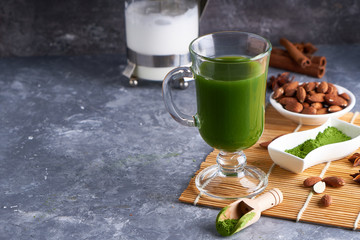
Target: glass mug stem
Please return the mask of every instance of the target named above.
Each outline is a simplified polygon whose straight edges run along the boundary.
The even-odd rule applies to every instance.
[[[235,176],[243,175],[243,170],[246,165],[246,157],[243,151],[235,152],[231,153],[222,151],[221,150],[216,159],[217,165],[218,163],[220,173],[224,176]]]
[[[194,127],[195,125],[195,120],[194,116],[189,115],[182,112],[177,108],[173,101],[171,90],[172,86],[174,86],[176,81],[177,82],[183,79],[185,81],[191,81],[188,79],[193,79],[193,74],[190,68],[188,67],[179,67],[170,71],[165,77],[162,86],[162,94],[166,109],[173,118],[175,120],[181,124],[185,126]]]

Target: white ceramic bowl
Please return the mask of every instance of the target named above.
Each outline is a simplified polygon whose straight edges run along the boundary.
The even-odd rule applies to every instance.
[[[338,118],[342,116],[348,112],[354,107],[356,100],[355,96],[348,90],[347,89],[340,86],[334,84],[337,88],[339,93],[346,93],[349,95],[350,99],[349,104],[347,107],[340,111],[332,113],[314,115],[297,113],[286,110],[282,105],[272,98],[273,94],[273,92],[270,96],[270,102],[273,107],[282,115],[285,117],[290,119],[295,122],[299,124],[308,125],[320,125],[324,123],[330,118]]]
[[[268,151],[271,158],[276,164],[283,168],[296,173],[301,173],[306,169],[317,164],[330,161],[341,159],[349,155],[360,147],[360,127],[335,118],[330,118],[322,125],[316,128],[309,130],[287,134],[276,139],[268,145]],[[333,126],[352,138],[351,140],[338,143],[330,144],[317,148],[306,155],[304,159],[295,156],[284,151],[295,147],[309,139],[315,139],[318,133],[324,131],[329,126]]]

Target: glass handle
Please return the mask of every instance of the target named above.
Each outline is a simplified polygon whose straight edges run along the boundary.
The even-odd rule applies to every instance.
[[[189,81],[193,79],[193,74],[190,68],[188,67],[179,67],[172,70],[165,76],[162,87],[162,93],[164,102],[167,110],[174,119],[181,124],[187,126],[194,127],[195,125],[195,121],[193,116],[182,113],[176,106],[173,101],[171,90],[172,87],[177,85],[175,84],[179,82],[180,81]]]

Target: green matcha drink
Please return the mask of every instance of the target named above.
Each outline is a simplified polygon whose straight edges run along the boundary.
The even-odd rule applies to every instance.
[[[264,111],[266,83],[266,71],[259,62],[249,60],[248,58],[231,56],[218,58],[212,61],[203,62],[195,73],[195,77],[197,97],[197,124],[202,138],[212,147],[228,152],[243,150],[255,144],[263,132],[264,124]]]

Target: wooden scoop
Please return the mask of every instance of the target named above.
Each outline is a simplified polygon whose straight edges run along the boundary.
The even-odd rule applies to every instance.
[[[216,220],[216,228],[219,233],[224,236],[229,236],[233,234],[238,232],[243,229],[258,221],[261,215],[261,212],[277,205],[281,203],[283,199],[282,193],[279,189],[275,188],[262,195],[254,199],[243,198],[238,200],[223,208],[219,213]]]

